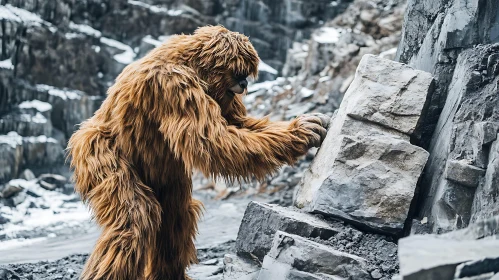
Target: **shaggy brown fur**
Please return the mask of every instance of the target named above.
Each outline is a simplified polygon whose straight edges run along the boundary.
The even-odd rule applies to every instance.
[[[327,117],[320,115],[302,116],[290,122],[271,122],[266,119],[254,119],[247,116],[240,96],[228,90],[238,82],[237,77],[256,76],[259,59],[247,37],[218,26],[201,27],[192,35],[178,35],[152,51],[148,55],[126,67],[108,92],[108,96],[94,116],[82,124],[79,130],[71,137],[68,147],[77,190],[93,210],[95,219],[103,230],[80,279],[138,280],[145,279],[187,279],[185,268],[197,261],[194,241],[202,204],[192,198],[191,173],[195,167],[208,175],[235,180],[263,177],[285,163],[291,164],[310,147],[319,145],[324,136]]]

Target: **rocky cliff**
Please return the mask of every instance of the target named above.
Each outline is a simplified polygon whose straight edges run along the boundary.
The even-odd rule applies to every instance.
[[[196,279],[439,279],[499,279],[499,201],[499,143],[499,43],[499,6],[495,1],[367,0],[342,1],[302,0],[256,1],[201,0],[85,1],[4,1],[0,9],[2,51],[0,58],[0,201],[0,223],[22,225],[23,213],[31,213],[33,208],[74,214],[79,204],[65,178],[48,172],[65,173],[63,162],[65,142],[78,123],[90,116],[99,105],[106,89],[123,67],[175,33],[190,32],[200,25],[220,23],[250,36],[262,59],[260,80],[250,86],[245,102],[251,114],[257,116],[269,115],[272,120],[288,120],[300,114],[315,111],[329,114],[332,118],[327,137],[319,150],[313,150],[294,167],[286,167],[264,182],[252,182],[253,187],[224,185],[222,197],[267,191],[267,203],[251,202],[245,211],[234,248],[218,249],[216,256],[191,269],[190,274]],[[45,265],[68,279],[75,279],[85,257],[77,255]],[[37,272],[36,265],[13,265],[0,270],[0,279],[38,275],[44,279],[54,279],[50,274]],[[0,239],[11,239],[16,234],[0,229]]]

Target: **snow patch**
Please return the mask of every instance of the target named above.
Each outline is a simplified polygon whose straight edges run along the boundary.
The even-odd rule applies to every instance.
[[[136,55],[132,48],[129,46],[123,43],[109,38],[103,37],[100,38],[101,43],[108,45],[108,46],[116,48],[122,50],[123,52],[112,57],[118,62],[124,64],[130,64],[135,59]]]
[[[81,99],[81,98],[83,94],[82,93],[77,91],[65,90],[53,87],[48,85],[42,84],[37,84],[35,89],[42,91],[48,91],[49,96],[50,95],[59,97],[64,100],[71,99]]]
[[[88,35],[93,37],[100,38],[101,36],[101,32],[93,28],[88,25],[81,24],[77,24],[73,22],[70,22],[69,25],[70,28],[74,30]]]
[[[307,98],[313,95],[314,95],[315,91],[304,87],[302,89],[301,87],[300,94],[302,98]]]
[[[24,137],[24,139],[22,140],[32,143],[58,143],[57,140],[51,137],[48,137],[44,135],[39,135],[41,136],[36,136]]]
[[[156,47],[162,44],[162,42],[153,38],[151,35],[149,35],[145,36],[142,40],[144,42],[148,44],[152,45]]]
[[[10,58],[9,59],[5,59],[7,60],[0,61],[0,68],[9,69],[14,69],[14,67]]]
[[[23,179],[16,179],[9,182],[10,185],[21,187],[39,197],[28,195],[22,203],[13,208],[5,206],[0,207],[0,213],[11,221],[11,222],[0,227],[0,235],[5,235],[8,239],[17,237],[17,233],[23,231],[33,231],[39,228],[43,228],[48,231],[52,228],[57,228],[62,223],[76,226],[82,222],[89,220],[91,216],[88,210],[77,198],[76,194],[67,195],[56,191],[49,191],[43,188],[37,183],[37,179],[28,181]],[[0,251],[6,247],[26,245],[26,242],[34,242],[39,239],[35,239],[12,241],[6,241],[0,242]],[[34,204],[43,207],[29,207]]]
[[[329,44],[336,43],[339,39],[341,31],[336,28],[330,27],[321,27],[313,36],[313,40],[314,40],[319,43],[324,44]]]
[[[44,102],[34,99],[36,100],[29,101],[25,101],[19,104],[19,108],[24,109],[35,108],[36,110],[40,112],[44,112],[48,111],[52,109],[52,105],[46,102]]]
[[[15,7],[9,4],[8,4],[4,6],[0,6],[0,19],[4,19],[11,20],[17,22],[27,22],[34,23],[39,25],[39,23],[44,23],[46,22],[37,15],[26,10]]]
[[[278,71],[262,61],[261,59],[258,66],[258,70],[261,71],[270,73],[276,75],[278,74]]]
[[[248,87],[248,93],[253,92],[264,89],[266,90],[270,90],[276,83],[275,79],[274,81],[267,81],[253,84]]]
[[[388,50],[384,51],[379,54],[379,56],[383,58],[392,57],[396,54],[397,50],[396,46],[395,48],[392,48]]]
[[[71,40],[75,38],[82,37],[82,35],[78,33],[66,33],[65,36],[66,39]]]
[[[148,4],[140,1],[130,1],[132,0],[128,1],[129,4],[142,7],[147,9],[154,13],[165,13],[171,16],[178,16],[182,14],[184,12],[181,10],[174,10],[168,9],[164,7],[153,5]]]
[[[22,145],[22,136],[21,136],[14,131],[12,131],[7,134],[8,135],[0,135],[0,144],[6,144],[12,147],[12,148],[16,148],[18,146]]]

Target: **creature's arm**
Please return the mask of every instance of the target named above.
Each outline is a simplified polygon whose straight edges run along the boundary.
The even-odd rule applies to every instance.
[[[156,73],[148,83],[156,102],[155,111],[150,113],[160,125],[159,130],[164,136],[175,156],[182,159],[188,170],[198,168],[206,174],[234,179],[255,177],[262,178],[266,175],[285,163],[293,163],[297,157],[304,154],[312,146],[318,146],[324,137],[326,131],[323,127],[324,120],[315,116],[300,118],[288,123],[276,123],[260,130],[249,129],[227,124],[226,119],[222,117],[220,107],[212,98],[205,94],[202,83],[190,69],[182,66],[175,66],[165,73]]]

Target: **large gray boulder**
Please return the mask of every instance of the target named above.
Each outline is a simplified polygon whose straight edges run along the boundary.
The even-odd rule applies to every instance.
[[[238,254],[247,255],[253,255],[262,260],[271,248],[274,235],[278,230],[305,237],[318,237],[326,240],[340,231],[332,227],[327,223],[309,214],[278,206],[252,201],[247,207],[239,229],[238,236],[236,242],[236,249]]]
[[[270,252],[265,257],[258,279],[263,280],[271,279],[275,280],[296,279],[367,279],[372,279],[367,270],[367,266],[366,261],[362,258],[335,250],[325,245],[319,244],[299,236],[278,231],[275,235]]]
[[[419,178],[428,156],[427,152],[421,148],[413,145],[409,141],[410,137],[417,134],[418,124],[428,96],[432,91],[432,77],[427,73],[415,70],[405,65],[371,55],[365,55],[359,65],[355,77],[331,123],[327,136],[310,167],[305,173],[295,195],[295,205],[308,211],[341,218],[382,232],[398,233],[403,229]]]

